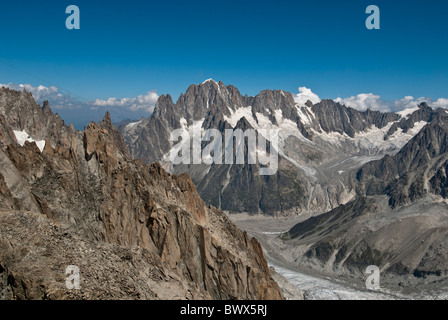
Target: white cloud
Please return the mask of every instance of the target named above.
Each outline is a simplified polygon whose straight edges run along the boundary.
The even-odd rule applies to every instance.
[[[144,95],[140,95],[136,97],[132,98],[118,98],[112,97],[105,100],[99,99],[95,100],[94,105],[98,106],[107,107],[107,106],[114,107],[125,107],[130,110],[134,111],[143,110],[150,112],[152,112],[159,97],[156,91],[149,91]]]
[[[309,100],[314,104],[318,103],[321,99],[320,100],[319,96],[312,92],[312,90],[308,88],[304,87],[299,87],[298,89],[299,93],[295,95],[294,94],[294,99],[297,104],[301,105],[305,105],[305,103]]]
[[[413,108],[418,105],[413,96],[405,96],[404,98],[397,100],[393,101],[391,109],[394,110],[402,110],[409,109]]]
[[[427,102],[434,108],[448,108],[448,98],[440,98],[435,101],[434,102],[431,98],[427,98],[428,101]]]
[[[386,112],[390,111],[390,109],[386,102],[381,99],[381,96],[370,93],[362,93],[357,95],[346,98],[342,98],[338,97],[335,101],[355,109],[361,111],[365,111],[368,109],[375,111],[379,111]]]

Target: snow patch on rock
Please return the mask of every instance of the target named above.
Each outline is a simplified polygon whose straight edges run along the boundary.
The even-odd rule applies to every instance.
[[[19,144],[19,145],[23,146],[25,143],[25,141],[31,142],[35,142],[40,151],[42,152],[45,146],[45,140],[41,140],[37,141],[31,137],[30,136],[26,131],[19,131],[13,130],[14,133],[17,141]]]

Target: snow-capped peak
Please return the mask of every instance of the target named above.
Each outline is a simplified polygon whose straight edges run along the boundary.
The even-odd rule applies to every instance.
[[[213,82],[214,84],[218,84],[216,81],[211,78],[208,79],[201,83],[202,84],[204,84],[208,82]]]

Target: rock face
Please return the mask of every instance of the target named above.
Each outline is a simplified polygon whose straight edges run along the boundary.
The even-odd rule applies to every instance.
[[[120,134],[114,127],[108,114],[99,124],[91,123],[83,132],[75,131],[59,122],[46,104],[43,109],[34,103],[28,94],[2,89],[0,93],[0,110],[4,120],[1,132],[7,133],[13,130],[25,130],[34,138],[49,141],[41,153],[34,142],[25,142],[22,147],[14,141],[14,136],[3,140],[0,155],[0,298],[7,299],[283,299],[279,287],[273,280],[259,243],[240,230],[219,210],[203,202],[192,181],[187,175],[175,176],[169,174],[158,164],[147,165],[140,160],[132,160]],[[68,290],[65,283],[65,268],[70,265],[79,266],[81,281],[79,290]],[[33,124],[42,113],[43,128],[33,129]],[[8,119],[22,119],[16,123]]]
[[[356,195],[356,187],[349,175],[367,162],[382,158],[385,154],[394,155],[428,122],[435,116],[435,111],[425,104],[408,117],[393,113],[385,113],[368,110],[363,113],[327,99],[313,105],[309,100],[305,105],[296,104],[291,93],[280,90],[264,90],[254,97],[242,96],[236,87],[211,80],[192,86],[174,103],[170,95],[162,95],[158,101],[153,114],[148,118],[132,123],[127,122],[121,126],[121,132],[132,155],[146,163],[159,162],[170,172],[177,174],[188,173],[196,184],[199,193],[206,203],[230,212],[262,213],[272,215],[291,215],[303,213],[325,212],[354,199]],[[246,156],[244,164],[186,164],[172,165],[168,156],[175,143],[169,140],[171,132],[179,127],[188,131],[216,129],[223,133],[227,129],[279,129],[279,160],[278,170],[274,175],[264,176],[259,174],[260,164],[249,164]],[[208,144],[203,141],[202,150]]]

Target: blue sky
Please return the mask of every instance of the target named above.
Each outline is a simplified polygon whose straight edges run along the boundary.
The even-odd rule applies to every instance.
[[[153,103],[154,94],[171,94],[175,99],[192,83],[199,83],[210,77],[238,87],[242,94],[254,95],[264,89],[282,89],[297,94],[299,87],[308,87],[321,98],[356,99],[357,95],[371,93],[387,104],[402,99],[406,96],[427,97],[435,100],[448,97],[448,2],[443,0],[381,0],[329,1],[229,0],[149,1],[139,0],[117,1],[10,1],[2,3],[0,11],[0,25],[2,32],[0,56],[0,84],[29,84],[33,86],[55,87],[68,99],[88,105],[97,99],[106,100],[115,105],[122,105],[122,117],[136,118],[149,113],[137,104],[132,112],[129,102]],[[381,30],[369,30],[365,27],[366,7],[372,3],[381,9]],[[81,30],[67,30],[65,8],[72,4],[78,5],[81,13]],[[67,120],[82,123],[82,115],[67,112],[62,104],[59,113],[67,115]],[[103,103],[97,112],[102,114],[107,105]]]

